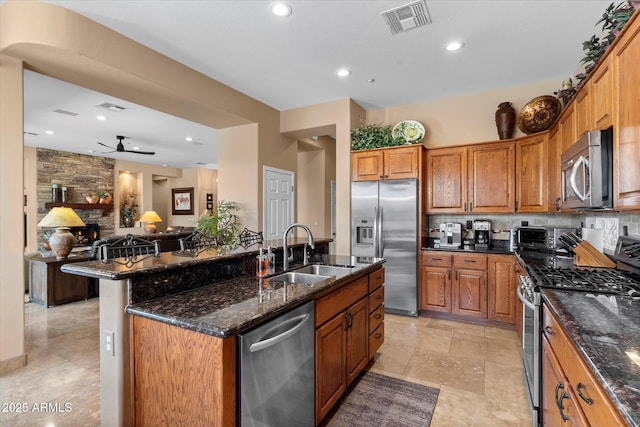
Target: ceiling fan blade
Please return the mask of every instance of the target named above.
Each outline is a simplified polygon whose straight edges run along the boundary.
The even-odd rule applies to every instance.
[[[114,150],[115,150],[115,148],[102,143],[98,141],[97,144],[98,142],[98,144],[111,149]]]
[[[124,150],[124,152],[133,153],[149,155],[155,155],[155,152],[142,151],[132,150]]]

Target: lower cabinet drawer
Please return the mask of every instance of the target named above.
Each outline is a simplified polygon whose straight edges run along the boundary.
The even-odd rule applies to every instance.
[[[384,320],[384,305],[380,305],[374,312],[370,314],[369,319],[369,331],[374,331]]]
[[[369,359],[371,359],[378,350],[384,341],[384,323],[381,323],[379,327],[369,335]]]
[[[384,285],[377,290],[369,295],[369,313],[371,313],[380,307],[384,301]]]

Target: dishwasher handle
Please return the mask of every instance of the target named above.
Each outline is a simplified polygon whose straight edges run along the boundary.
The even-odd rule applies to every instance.
[[[300,330],[308,320],[311,314],[303,314],[284,321],[270,329],[271,330],[281,327],[288,324],[295,324],[293,327],[273,337],[258,341],[250,345],[249,349],[252,353],[266,349],[290,337]]]

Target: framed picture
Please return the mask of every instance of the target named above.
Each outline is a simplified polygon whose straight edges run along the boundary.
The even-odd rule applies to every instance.
[[[172,215],[194,215],[194,187],[188,188],[176,188],[172,189]]]

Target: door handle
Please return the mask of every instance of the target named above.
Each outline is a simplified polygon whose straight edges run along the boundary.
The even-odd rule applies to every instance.
[[[580,382],[579,382],[577,386],[577,392],[580,398],[585,401],[588,405],[593,405],[594,402],[593,399],[589,398],[582,393],[582,390],[587,388],[586,387],[586,386]]]
[[[256,352],[272,346],[288,338],[293,335],[301,329],[309,318],[311,314],[303,314],[290,319],[289,319],[271,328],[265,332],[264,336],[268,336],[270,332],[285,325],[291,324],[295,324],[294,326],[282,333],[276,336],[263,340],[251,344],[249,348],[250,352]]]
[[[384,243],[383,232],[384,234],[383,222],[384,212],[382,207],[380,207],[379,210],[379,217],[380,215],[379,224],[379,229],[380,231],[379,235],[380,243],[379,241],[380,251],[380,257],[384,257]]]

